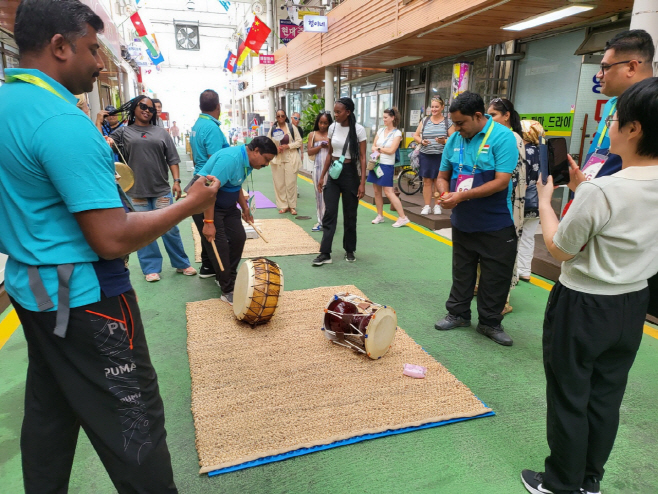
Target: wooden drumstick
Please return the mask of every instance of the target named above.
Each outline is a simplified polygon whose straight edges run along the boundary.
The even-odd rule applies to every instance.
[[[221,260],[214,240],[211,243],[217,260],[221,271],[224,271],[224,268]]]
[[[261,239],[265,241],[267,243],[269,243],[267,239],[263,236],[259,230],[253,223],[249,221],[248,224],[250,224],[254,229]]]

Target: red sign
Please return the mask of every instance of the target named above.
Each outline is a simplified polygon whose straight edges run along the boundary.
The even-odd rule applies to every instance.
[[[291,21],[286,19],[283,19],[279,21],[280,23],[280,34],[279,36],[284,43],[287,43],[296,37],[299,33],[303,32],[303,25],[299,26],[295,24]]]
[[[259,57],[259,63],[262,64],[268,65],[275,64],[275,59],[274,55],[266,55],[260,54]]]

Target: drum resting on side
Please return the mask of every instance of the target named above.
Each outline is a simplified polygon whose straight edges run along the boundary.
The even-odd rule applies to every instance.
[[[332,342],[365,354],[372,359],[379,359],[387,353],[393,342],[397,328],[397,316],[395,311],[390,307],[380,305],[358,296],[347,293],[340,293],[333,296],[325,309],[323,333]]]
[[[235,281],[233,307],[236,318],[253,326],[269,322],[276,312],[279,298],[284,288],[284,279],[283,274],[278,264],[265,258],[246,259],[239,270]]]

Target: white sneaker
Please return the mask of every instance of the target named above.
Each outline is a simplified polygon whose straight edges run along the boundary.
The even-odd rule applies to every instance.
[[[383,216],[379,215],[376,215],[378,216],[374,219],[373,219],[371,223],[373,224],[377,224],[382,223],[386,220],[385,219]]]
[[[438,215],[442,214],[442,210],[440,206],[437,204],[436,204],[433,209],[433,214]]]
[[[409,223],[410,221],[408,217],[404,217],[406,218],[398,218],[398,220],[392,225],[394,228],[398,228],[403,226]]]
[[[429,205],[425,205],[421,211],[420,215],[429,215],[431,212],[431,208]]]

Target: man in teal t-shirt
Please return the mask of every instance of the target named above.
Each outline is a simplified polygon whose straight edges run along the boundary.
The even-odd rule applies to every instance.
[[[230,146],[220,127],[219,117],[221,110],[218,93],[213,90],[204,90],[200,96],[200,106],[201,112],[190,133],[190,144],[195,167],[195,175],[199,173],[210,157],[220,150]],[[202,263],[199,272],[199,278],[211,278],[216,276],[212,263],[213,253],[207,252],[205,243],[202,243],[201,256]]]
[[[221,186],[217,194],[214,207],[209,208],[201,214],[194,215],[193,218],[202,238],[202,244],[211,255],[209,261],[216,278],[216,282],[222,290],[221,300],[233,304],[233,290],[238,268],[246,238],[246,234],[242,225],[241,216],[247,221],[253,221],[247,200],[242,192],[242,186],[254,169],[259,169],[269,164],[278,151],[273,141],[266,136],[255,137],[247,146],[241,145],[223,149],[214,154],[207,162],[200,174],[218,176]],[[211,244],[214,241],[225,271],[220,269]],[[242,211],[242,216],[238,207],[238,203]]]
[[[230,146],[224,135],[220,127],[219,117],[221,110],[218,93],[213,90],[204,90],[200,96],[200,108],[201,112],[191,131],[190,140],[195,168],[194,169],[195,174],[198,174],[210,157],[218,151]]]
[[[452,286],[446,305],[448,315],[434,325],[437,330],[445,330],[471,326],[471,306],[479,263],[482,268],[478,289],[477,304],[479,323],[475,330],[502,345],[511,346],[513,342],[502,326],[502,313],[508,293],[516,257],[517,238],[512,215],[511,195],[512,191],[511,176],[517,165],[519,153],[515,136],[508,128],[495,122],[485,111],[484,102],[479,95],[466,91],[456,98],[450,106],[450,116],[456,131],[445,144],[438,179],[441,207],[453,210],[451,215],[453,247]]]
[[[122,257],[162,235],[182,219],[211,205],[219,185],[213,178],[211,187],[204,187],[203,181],[191,189],[186,200],[157,213],[126,213],[127,206],[116,187],[112,152],[93,122],[76,107],[76,94],[91,92],[104,66],[97,37],[104,23],[89,7],[76,0],[23,0],[16,11],[15,39],[20,52],[20,68],[5,70],[5,83],[0,90],[0,181],[4,190],[0,197],[0,252],[8,255],[4,284],[23,327],[27,348],[28,365],[20,448],[26,494],[67,491],[80,426],[84,428],[118,491],[176,493],[164,426],[164,413],[155,372],[150,360],[137,300]],[[18,451],[8,445],[7,453],[17,457]]]

